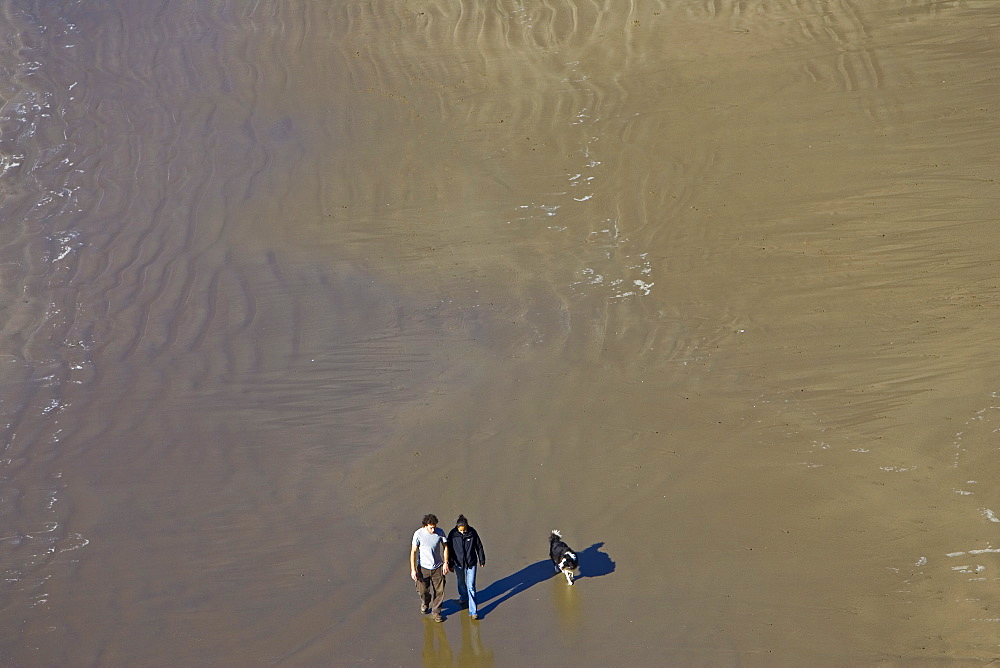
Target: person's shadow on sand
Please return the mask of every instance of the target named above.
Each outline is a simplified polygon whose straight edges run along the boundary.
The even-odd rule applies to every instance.
[[[494,582],[484,589],[478,592],[478,596],[484,603],[477,611],[480,617],[484,617],[499,605],[508,599],[551,577],[555,574],[551,560],[546,559],[534,563],[508,576]]]
[[[545,559],[529,565],[517,572],[494,582],[487,587],[477,592],[477,600],[480,601],[477,612],[481,618],[486,616],[505,601],[539,583],[548,580],[557,574],[550,559]],[[599,542],[578,553],[579,567],[578,579],[603,576],[614,572],[615,564],[606,553],[599,552],[604,543]],[[459,610],[458,601],[447,601],[444,607],[448,613]]]

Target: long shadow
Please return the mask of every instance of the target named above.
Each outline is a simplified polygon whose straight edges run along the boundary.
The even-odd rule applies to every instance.
[[[513,574],[494,582],[477,593],[477,600],[481,601],[476,612],[483,618],[505,601],[539,583],[549,579],[557,574],[550,559],[544,559],[528,566]],[[578,553],[579,565],[579,578],[598,577],[610,574],[615,571],[615,562],[606,554],[599,550],[605,543],[599,542]],[[459,608],[457,600],[449,600],[443,607],[446,613],[458,612]]]
[[[544,559],[528,566],[515,573],[494,582],[484,589],[479,591],[477,597],[485,603],[476,610],[480,616],[484,617],[506,600],[528,589],[534,585],[549,579],[556,574],[550,559]]]

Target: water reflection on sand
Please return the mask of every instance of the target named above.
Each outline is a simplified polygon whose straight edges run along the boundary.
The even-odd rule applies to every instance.
[[[481,635],[482,625],[467,615],[461,615],[461,645],[457,653],[453,652],[448,640],[448,631],[444,625],[425,619],[424,625],[424,647],[422,657],[424,667],[444,667],[459,666],[472,668],[494,666],[494,653],[484,645]]]

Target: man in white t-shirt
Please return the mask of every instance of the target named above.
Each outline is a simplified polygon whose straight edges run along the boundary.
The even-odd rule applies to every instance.
[[[432,612],[435,621],[440,622],[444,620],[440,610],[445,594],[446,575],[448,571],[448,551],[447,538],[443,530],[437,527],[438,519],[434,514],[426,514],[422,521],[422,526],[413,533],[410,556],[411,578],[416,582],[416,589],[421,601],[421,613]]]

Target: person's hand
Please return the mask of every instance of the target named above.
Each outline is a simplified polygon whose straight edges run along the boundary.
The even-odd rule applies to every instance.
[[[411,579],[415,581],[417,581],[417,575],[416,570],[412,569],[411,570]]]
[[[446,562],[443,566],[443,574],[448,574],[449,572],[449,568],[447,563]]]

